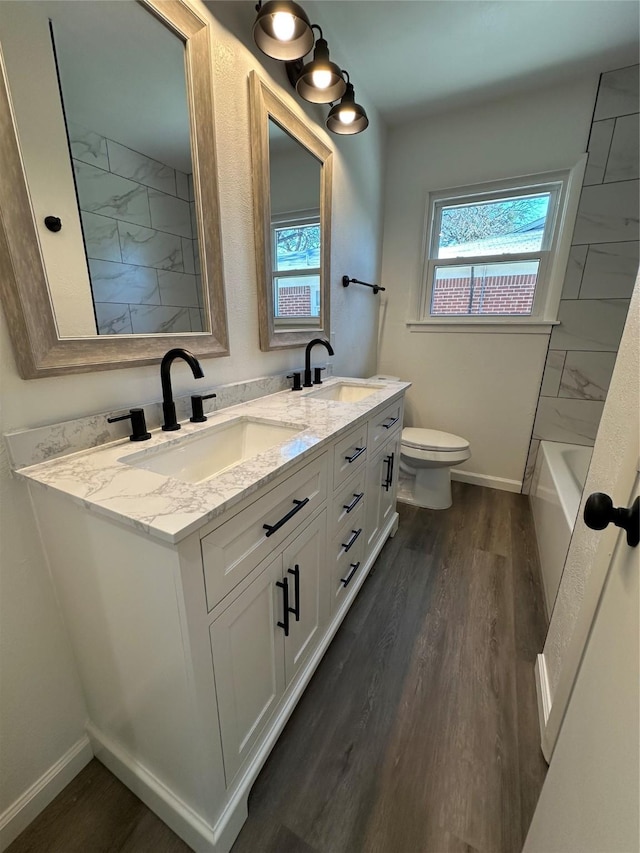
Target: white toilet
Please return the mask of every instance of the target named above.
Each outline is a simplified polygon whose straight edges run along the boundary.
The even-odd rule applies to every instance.
[[[400,470],[416,479],[410,502],[414,505],[432,509],[448,509],[452,504],[450,468],[471,458],[469,442],[465,439],[456,435],[437,430],[409,427],[405,427],[402,432]],[[373,380],[399,381],[399,377],[382,375],[369,377]]]
[[[471,454],[468,440],[455,435],[437,430],[408,427],[403,429],[401,444],[401,457],[400,468],[406,473],[415,475],[415,486],[411,501],[414,505],[434,509],[446,509],[452,505],[450,468],[470,458]]]

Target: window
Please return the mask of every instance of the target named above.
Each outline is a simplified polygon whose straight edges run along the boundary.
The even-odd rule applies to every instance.
[[[432,322],[458,320],[462,322],[488,322],[487,317],[505,323],[550,319],[550,284],[554,271],[558,279],[555,255],[559,240],[559,228],[567,202],[570,173],[565,172],[430,194],[427,215],[427,248],[425,264],[425,281],[421,296],[420,320]]]
[[[321,235],[319,211],[307,211],[276,218],[272,223],[272,231],[274,267],[272,279],[275,321],[281,325],[286,325],[294,321],[298,322],[320,317],[320,261]]]

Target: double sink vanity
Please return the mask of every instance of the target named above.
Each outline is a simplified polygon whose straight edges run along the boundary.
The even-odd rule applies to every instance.
[[[248,791],[383,546],[398,525],[395,501],[404,394],[408,383],[336,379],[297,393],[284,391],[221,410],[202,423],[184,422],[179,432],[154,431],[144,446],[121,440],[19,470],[28,481],[39,526],[76,657],[88,707],[88,732],[95,754],[195,850],[228,852],[246,817]]]

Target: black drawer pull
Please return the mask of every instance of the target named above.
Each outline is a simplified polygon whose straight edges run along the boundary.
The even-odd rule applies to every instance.
[[[293,499],[295,506],[289,512],[273,525],[264,524],[263,527],[266,531],[266,538],[272,535],[276,532],[298,512],[309,502],[309,497],[302,500]]]
[[[288,573],[294,576],[294,589],[295,603],[293,608],[291,607],[288,608],[289,612],[293,613],[297,622],[300,621],[300,592],[299,583],[300,577],[299,566],[297,563],[293,569],[287,569]]]
[[[341,581],[344,585],[345,588],[349,583],[357,571],[360,565],[360,561],[350,565],[351,571],[346,578],[342,578]]]
[[[392,453],[384,459],[384,460],[387,465],[387,470],[385,480],[382,484],[382,487],[387,491],[389,490],[393,482],[394,453]]]
[[[399,421],[399,416],[394,417],[396,418],[391,418],[390,423],[382,423],[381,426],[386,429],[389,429]]]
[[[288,578],[284,578],[284,580],[275,582],[277,586],[283,589],[283,614],[284,622],[278,621],[276,625],[284,630],[285,637],[289,637],[289,614],[291,610],[289,606],[289,595]]]
[[[347,513],[350,513],[364,496],[364,492],[362,493],[354,493],[354,499],[351,503],[347,505],[343,505],[343,509],[345,509]]]
[[[362,531],[362,527],[361,529],[351,531],[353,535],[350,540],[346,543],[342,543],[342,546],[346,552],[344,553],[348,552],[360,535]]]
[[[356,452],[350,456],[346,456],[344,457],[347,462],[350,463],[354,462],[360,455],[366,451],[366,446],[361,447],[356,447]]]

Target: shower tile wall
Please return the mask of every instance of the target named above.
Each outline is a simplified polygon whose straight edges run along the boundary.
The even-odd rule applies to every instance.
[[[201,283],[192,177],[74,123],[69,123],[69,134],[99,334],[146,333],[203,331]]]
[[[613,369],[639,264],[639,65],[602,74],[588,144],[588,159],[558,316],[560,323],[552,332],[524,478],[523,492],[528,493],[540,440],[551,440],[593,446]]]

